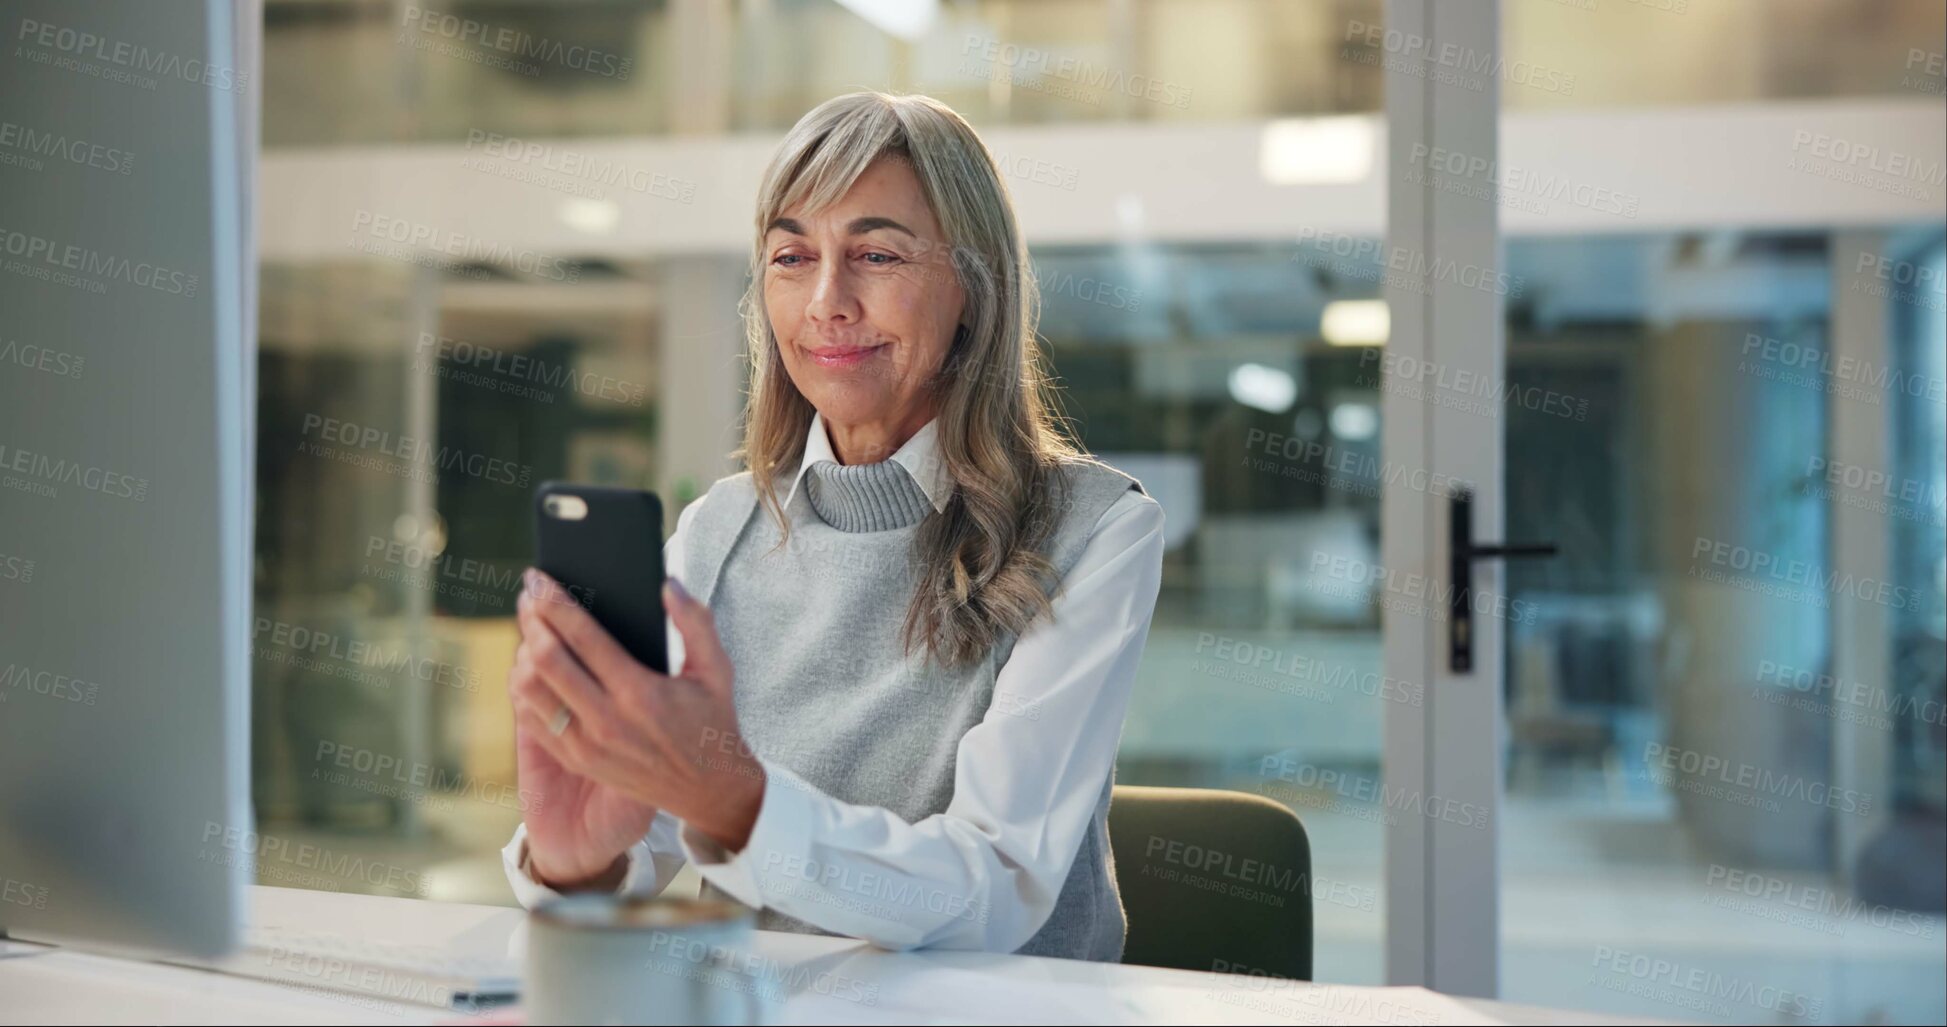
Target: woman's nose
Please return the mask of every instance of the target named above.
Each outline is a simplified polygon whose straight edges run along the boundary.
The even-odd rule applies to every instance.
[[[858,320],[860,313],[853,287],[842,261],[825,261],[820,265],[806,316],[817,322],[846,322]]]

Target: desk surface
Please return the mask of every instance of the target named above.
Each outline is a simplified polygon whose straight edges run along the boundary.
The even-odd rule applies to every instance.
[[[1625,1023],[1618,1019],[1438,995],[1423,989],[1319,985],[1144,967],[965,952],[890,953],[849,939],[758,932],[757,954],[781,967],[783,1002],[770,1010],[776,1024],[1073,1022],[1080,1023]],[[218,974],[195,969],[0,941],[0,1023],[464,1023],[467,1018],[433,1008]],[[525,913],[515,909],[259,887],[252,894],[252,923],[451,948],[463,955],[518,955],[525,946]]]

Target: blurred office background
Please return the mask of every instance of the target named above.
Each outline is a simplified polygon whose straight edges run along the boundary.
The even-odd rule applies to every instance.
[[[743,373],[738,319],[757,169],[782,130],[819,101],[858,87],[929,93],[968,116],[1000,157],[1040,265],[1045,336],[1081,441],[1147,483],[1170,517],[1164,587],[1120,752],[1121,783],[1243,788],[1290,801],[1314,837],[1320,981],[1382,982],[1384,809],[1362,789],[1268,787],[1259,767],[1273,753],[1356,782],[1380,782],[1382,704],[1417,697],[1417,684],[1381,681],[1380,599],[1366,584],[1319,580],[1321,561],[1378,562],[1380,484],[1400,471],[1380,451],[1385,313],[1384,91],[1403,76],[1372,0],[987,0],[915,4],[773,0],[265,0],[254,762],[260,827],[396,873],[303,871],[303,884],[508,904],[497,852],[520,817],[503,681],[515,642],[511,602],[529,552],[531,486],[551,477],[658,489],[674,512],[730,468]],[[1645,953],[1737,981],[1786,984],[1818,1000],[1809,1022],[1938,1022],[1944,1017],[1941,841],[1947,784],[1942,184],[1940,154],[1923,149],[1890,177],[1837,184],[1790,126],[1942,117],[1944,7],[1933,0],[1505,0],[1502,157],[1540,168],[1558,148],[1595,147],[1603,158],[1564,193],[1503,198],[1508,382],[1458,391],[1506,430],[1508,536],[1559,541],[1560,558],[1510,566],[1507,593],[1532,613],[1508,629],[1501,897],[1502,995],[1514,1001],[1731,1022],[1778,1020],[1777,1010],[1630,992],[1591,968],[1601,952]],[[1654,755],[1715,752],[1873,797],[1869,811],[1795,802],[1767,811],[1675,788]],[[1887,581],[1901,601],[1776,596],[1699,577],[1698,539],[1752,540],[1819,573]],[[1692,146],[1742,135],[1775,150],[1762,175],[1696,188],[1694,222],[1639,214],[1690,188]],[[1883,207],[1889,189],[1910,214],[1857,216],[1845,190]]]

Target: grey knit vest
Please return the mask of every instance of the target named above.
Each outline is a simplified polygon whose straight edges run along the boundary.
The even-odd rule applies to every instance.
[[[958,742],[988,714],[997,675],[1017,641],[1007,636],[977,665],[944,670],[923,653],[906,654],[900,632],[918,580],[912,549],[917,529],[934,508],[904,467],[890,460],[858,465],[815,464],[785,510],[792,531],[781,549],[777,524],[761,505],[748,471],[714,483],[686,531],[682,572],[691,592],[711,605],[723,643],[736,668],[735,700],[741,729],[751,750],[843,802],[886,808],[911,823],[945,812],[953,796]],[[1104,779],[1093,816],[1049,919],[1018,953],[1115,962],[1124,950],[1125,922],[1114,874],[1106,821],[1114,773]],[[1044,551],[1063,578],[1079,559],[1097,521],[1137,481],[1096,461],[1077,458],[1066,463],[1051,500],[1062,517]],[[824,932],[774,910],[762,910],[760,928],[811,934]],[[987,897],[965,897],[967,915],[986,908]],[[864,897],[833,893],[833,903],[856,904]],[[706,883],[705,895],[728,898]]]

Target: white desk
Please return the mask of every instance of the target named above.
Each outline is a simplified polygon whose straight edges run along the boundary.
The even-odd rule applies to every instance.
[[[1246,979],[1227,975],[1027,957],[947,952],[890,953],[847,939],[758,932],[757,954],[792,969],[787,998],[771,1011],[773,1024],[1045,1022],[1108,1023],[1622,1023],[1628,1021],[1472,999],[1454,999],[1418,989],[1348,987]],[[0,941],[0,1023],[456,1023],[467,1019],[443,1010],[216,974],[193,969]],[[518,953],[525,942],[524,912],[513,909],[260,887],[253,889],[253,922],[416,944],[446,945],[466,954]]]

